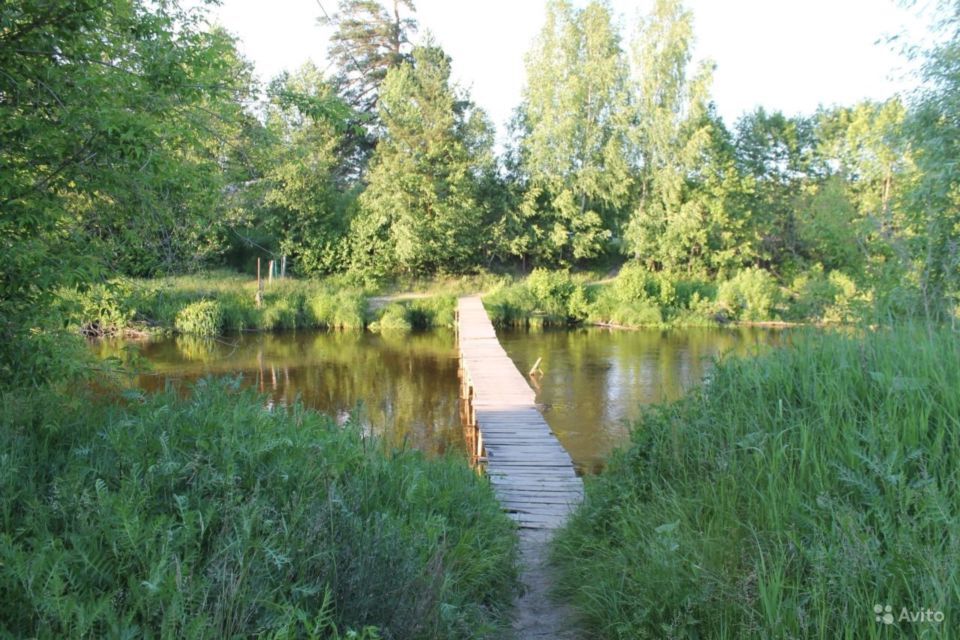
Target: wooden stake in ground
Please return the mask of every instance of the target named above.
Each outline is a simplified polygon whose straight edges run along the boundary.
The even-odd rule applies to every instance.
[[[532,368],[530,370],[528,374],[531,378],[537,375],[537,374],[542,375],[543,373],[542,369],[540,369],[540,365],[542,361],[542,357],[538,357]]]
[[[271,259],[268,263],[268,284],[272,284],[273,277],[274,273],[274,267],[275,261]]]
[[[255,303],[257,308],[260,308],[262,306],[263,298],[263,283],[261,277],[261,260],[258,256],[257,261],[257,291],[255,295]]]

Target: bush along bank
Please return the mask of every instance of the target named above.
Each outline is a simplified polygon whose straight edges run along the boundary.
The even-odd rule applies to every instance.
[[[494,323],[500,326],[564,326],[584,323],[625,327],[660,326],[710,326],[728,323],[801,322],[853,322],[863,319],[873,300],[872,292],[862,290],[854,280],[836,271],[825,274],[821,268],[814,268],[794,278],[786,287],[765,270],[753,267],[742,270],[725,279],[696,278],[649,271],[636,262],[624,266],[612,281],[592,283],[584,276],[562,271],[535,270],[524,280],[498,286],[484,298],[484,304]]]
[[[501,326],[566,326],[586,323],[621,327],[664,326],[709,326],[727,323],[786,322],[845,323],[864,319],[868,309],[875,308],[873,294],[840,272],[813,268],[794,277],[787,287],[761,268],[747,268],[725,279],[695,278],[648,271],[641,264],[629,263],[610,281],[591,283],[586,275],[537,269],[524,279],[494,278],[466,278],[432,286],[428,296],[379,300],[384,305],[371,304],[373,291],[357,288],[342,279],[276,281],[265,289],[260,306],[256,302],[256,282],[236,273],[216,272],[204,275],[144,280],[119,279],[77,291],[62,291],[57,309],[63,325],[90,336],[175,332],[187,335],[210,336],[228,332],[309,328],[344,330],[402,331],[453,326],[457,296],[469,292],[469,286],[487,286],[484,302],[494,324]]]
[[[155,334],[174,332],[184,335],[209,337],[231,332],[309,328],[341,330],[361,330],[365,329],[404,330],[452,326],[456,301],[454,296],[440,294],[426,298],[396,302],[374,310],[370,310],[368,292],[338,282],[289,280],[276,281],[266,288],[258,306],[256,283],[241,275],[224,272],[215,272],[206,275],[145,280],[120,279],[88,287],[84,291],[62,291],[57,306],[62,325],[88,336]]]
[[[960,447],[960,346],[954,331],[898,329],[854,337],[820,333],[752,360],[724,359],[704,388],[675,403],[651,408],[633,430],[629,446],[614,454],[603,474],[587,484],[586,501],[557,539],[554,554],[562,575],[560,591],[573,602],[600,638],[789,638],[891,638],[873,607],[892,607],[895,637],[951,637],[958,624],[957,595],[960,591],[960,489],[955,456]],[[932,620],[901,619],[902,610],[935,612]]]
[[[265,411],[264,399],[232,382],[199,382],[187,399],[170,392],[145,395],[130,393],[117,403],[78,395],[63,397],[49,390],[9,392],[0,397],[0,594],[0,635],[15,637],[214,637],[416,639],[501,637],[504,615],[515,592],[516,537],[511,521],[502,513],[490,487],[459,459],[427,459],[414,451],[386,452],[351,428],[297,405]]]

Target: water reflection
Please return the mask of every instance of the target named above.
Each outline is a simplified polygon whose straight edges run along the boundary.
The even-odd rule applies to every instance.
[[[248,334],[215,341],[181,337],[142,344],[104,341],[91,345],[104,358],[131,349],[152,366],[150,373],[138,376],[135,384],[146,390],[161,390],[168,381],[184,386],[205,375],[241,375],[243,384],[261,389],[276,404],[292,403],[298,396],[308,406],[345,420],[356,411],[363,429],[380,435],[390,447],[409,446],[432,453],[471,450],[465,435],[460,404],[455,339],[452,331],[406,334],[337,333],[304,331],[294,333]],[[643,404],[676,398],[707,376],[714,358],[726,353],[747,354],[780,340],[781,332],[759,329],[707,329],[620,331],[592,328],[566,331],[500,331],[500,340],[521,371],[528,372],[539,356],[544,375],[535,382],[545,418],[582,471],[597,471],[610,450],[627,439],[629,425],[636,420]]]
[[[151,391],[162,389],[169,382],[183,386],[206,375],[242,375],[242,383],[268,394],[273,404],[290,404],[298,397],[308,406],[337,417],[341,422],[356,413],[364,430],[380,435],[390,447],[407,446],[434,453],[463,449],[463,434],[460,426],[455,339],[452,331],[406,334],[307,332],[272,334],[246,334],[215,340],[181,337],[135,345],[136,354],[151,365],[149,373],[137,376],[136,386]],[[117,354],[122,348],[130,348],[129,343],[103,341],[92,346],[103,357]]]
[[[509,330],[499,332],[500,341],[520,370],[526,373],[541,356],[543,374],[534,385],[546,419],[581,471],[594,472],[602,468],[603,460],[610,450],[627,439],[629,427],[638,417],[643,405],[676,398],[706,377],[715,358],[728,354],[748,355],[765,346],[779,342],[783,332],[760,328],[656,330],[629,331],[586,328],[572,331]]]

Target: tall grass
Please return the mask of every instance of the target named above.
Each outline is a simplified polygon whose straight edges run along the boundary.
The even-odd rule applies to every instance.
[[[454,327],[457,298],[453,295],[442,295],[438,294],[431,297],[397,301],[389,303],[378,309],[375,313],[376,318],[368,327],[373,331],[402,332],[413,330],[422,330],[438,328],[450,328]]]
[[[717,367],[704,389],[678,402],[652,409],[635,427],[630,445],[615,455],[603,475],[588,484],[585,503],[559,537],[554,554],[562,569],[561,591],[574,601],[597,636],[605,638],[840,638],[953,637],[960,624],[960,465],[960,340],[949,330],[903,330],[852,336],[829,334],[798,338],[793,345],[750,360],[727,359]],[[903,610],[939,609],[946,618],[942,623],[900,621]],[[894,624],[877,623],[874,605],[892,605]]]
[[[337,286],[325,281],[279,280],[266,287],[261,302],[258,306],[256,281],[242,275],[226,272],[212,272],[201,276],[189,276],[142,280],[119,279],[78,292],[66,291],[61,294],[58,311],[64,318],[64,324],[89,335],[114,335],[132,331],[155,333],[175,330],[179,333],[213,335],[223,332],[294,329],[298,328],[363,329],[369,321],[365,295],[362,290]]]
[[[657,326],[701,326],[733,321],[789,321],[853,322],[864,317],[871,306],[873,291],[860,289],[854,280],[836,271],[825,274],[818,268],[796,276],[789,287],[778,285],[772,275],[760,269],[745,269],[728,279],[711,280],[648,270],[638,263],[625,264],[613,282],[590,283],[590,274],[536,269],[524,279],[487,275],[394,284],[427,293],[429,297],[398,300],[373,311],[367,301],[373,291],[362,289],[343,276],[318,280],[279,280],[267,286],[260,305],[256,305],[256,280],[221,270],[200,275],[143,280],[118,279],[77,291],[63,291],[55,313],[63,320],[56,324],[93,336],[141,332],[197,331],[187,321],[180,330],[176,321],[189,307],[205,300],[216,302],[222,311],[221,332],[307,328],[397,330],[418,329],[452,325],[457,295],[485,291],[484,302],[493,322],[501,326],[565,326],[585,322],[626,327]]]
[[[0,637],[369,638],[443,638],[498,637],[502,616],[514,593],[515,534],[488,486],[459,459],[428,460],[413,451],[386,452],[357,433],[298,405],[266,411],[263,398],[239,390],[237,384],[204,381],[184,400],[170,392],[147,396],[131,394],[120,404],[46,392],[3,394],[0,405]]]

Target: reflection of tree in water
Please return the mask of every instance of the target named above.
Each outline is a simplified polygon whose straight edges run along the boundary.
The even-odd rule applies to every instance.
[[[213,341],[165,340],[136,347],[153,366],[153,373],[139,377],[139,387],[160,390],[170,378],[190,382],[204,375],[242,374],[243,382],[269,393],[275,405],[289,404],[297,400],[340,419],[358,410],[362,427],[380,436],[388,447],[412,447],[432,452],[464,448],[459,412],[455,337],[448,331],[417,333],[309,332],[241,335]],[[545,405],[545,417],[581,468],[597,469],[611,448],[624,440],[644,405],[677,397],[706,378],[714,359],[726,354],[745,355],[779,340],[779,333],[753,328],[620,331],[592,329],[500,333],[504,346],[522,371],[528,371],[538,357],[544,358],[538,401]],[[127,344],[105,343],[96,347],[103,356],[117,354]]]
[[[539,382],[538,401],[545,405],[545,417],[580,467],[587,470],[598,469],[609,450],[628,437],[629,427],[635,423],[644,405],[675,399],[705,379],[715,359],[729,354],[748,355],[760,346],[776,342],[775,333],[766,330],[743,328],[733,330],[703,329],[621,331],[590,328],[570,331],[501,332],[503,344],[520,369],[526,371],[538,357],[543,357],[544,376]]]
[[[456,350],[452,332],[438,331],[424,334],[376,335],[358,332],[310,332],[242,335],[197,346],[181,339],[159,341],[141,346],[140,351],[154,366],[154,374],[140,377],[139,386],[149,390],[161,389],[168,380],[192,382],[205,375],[242,374],[244,383],[269,394],[274,405],[289,405],[299,398],[308,406],[342,419],[353,414],[358,415],[365,430],[375,432],[390,448],[409,447],[439,453],[451,448],[462,448],[462,435],[459,418]]]

